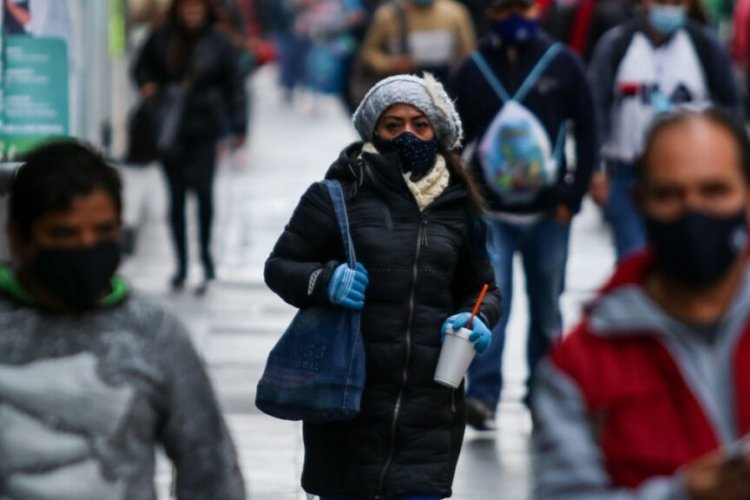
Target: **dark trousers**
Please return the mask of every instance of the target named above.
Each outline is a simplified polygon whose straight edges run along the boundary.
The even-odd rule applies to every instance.
[[[184,279],[187,273],[188,261],[185,206],[188,192],[193,192],[197,198],[200,246],[200,254],[205,279],[214,279],[215,271],[210,249],[213,215],[213,181],[215,177],[217,140],[194,139],[182,141],[180,158],[165,162],[164,167],[170,197],[169,217],[171,233],[177,261],[176,277]]]
[[[469,384],[466,397],[481,400],[493,410],[499,401],[503,382],[502,373],[504,347],[513,294],[513,259],[517,252],[521,255],[526,283],[528,305],[527,364],[528,370],[527,389],[531,390],[533,374],[538,363],[546,354],[552,344],[561,337],[562,319],[559,300],[564,290],[570,228],[570,224],[563,224],[548,216],[529,224],[516,224],[493,220],[490,247],[495,276],[503,298],[503,315],[493,330],[490,346],[482,355],[475,358],[469,370]],[[528,402],[528,393],[523,401]]]

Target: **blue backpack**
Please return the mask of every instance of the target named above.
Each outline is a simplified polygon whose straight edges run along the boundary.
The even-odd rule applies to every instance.
[[[514,95],[510,95],[478,51],[472,53],[471,58],[503,104],[484,134],[478,142],[476,153],[487,185],[507,204],[520,204],[532,202],[540,190],[556,182],[558,168],[561,163],[568,129],[564,124],[560,129],[556,142],[553,146],[547,133],[537,117],[521,103],[552,60],[563,47],[557,42],[545,52]]]

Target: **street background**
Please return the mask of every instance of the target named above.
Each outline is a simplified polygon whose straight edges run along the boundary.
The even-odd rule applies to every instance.
[[[269,351],[296,311],[267,289],[263,281],[263,264],[303,192],[311,182],[320,180],[341,149],[356,138],[347,115],[335,98],[298,99],[294,104],[284,102],[275,84],[275,68],[268,66],[257,72],[250,82],[253,99],[249,141],[242,150],[223,154],[216,184],[217,207],[214,251],[218,266],[218,279],[205,298],[191,293],[202,277],[195,248],[188,288],[178,295],[169,291],[168,282],[174,270],[166,223],[166,190],[159,168],[123,169],[126,186],[126,221],[138,229],[135,254],[125,261],[122,272],[136,288],[147,293],[176,313],[184,321],[207,365],[239,453],[250,497],[259,500],[293,500],[306,498],[299,485],[303,449],[300,423],[277,420],[260,413],[254,406],[255,387]],[[515,288],[504,363],[506,385],[499,411],[497,432],[479,433],[468,428],[458,468],[453,498],[460,500],[493,499],[526,500],[531,493],[530,419],[520,400],[526,375],[524,346],[527,324],[526,304],[522,272],[516,263]],[[607,275],[614,262],[609,237],[596,207],[588,199],[573,226],[563,306],[566,328],[575,322],[581,307]],[[158,479],[161,498],[167,498],[171,471],[162,459]],[[189,219],[195,220],[195,206],[189,205]]]

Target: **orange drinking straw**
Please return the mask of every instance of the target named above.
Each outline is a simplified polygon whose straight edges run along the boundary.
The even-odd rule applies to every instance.
[[[467,329],[471,329],[472,320],[477,314],[485,296],[488,290],[489,286],[488,284],[484,284],[479,295],[478,296],[470,316],[467,322],[466,327]]]

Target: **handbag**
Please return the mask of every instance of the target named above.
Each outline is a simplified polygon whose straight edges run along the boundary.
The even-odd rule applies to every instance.
[[[153,134],[153,128],[151,122],[151,112],[148,107],[148,103],[146,99],[141,99],[136,105],[131,112],[128,121],[128,141],[124,161],[126,164],[136,166],[144,166],[154,161],[158,160],[159,156]]]
[[[271,416],[287,420],[300,420],[310,423],[322,423],[353,418],[359,413],[361,398],[365,383],[365,353],[360,328],[360,312],[331,304],[319,304],[300,310],[269,354],[262,377],[258,383],[255,404],[263,412]],[[348,264],[352,269],[357,264],[349,230],[346,207],[341,186],[337,181],[326,180],[325,184],[331,198],[339,227]]]
[[[179,153],[179,130],[183,114],[185,97],[191,85],[191,80],[186,80],[179,84],[169,84],[159,89],[156,94],[140,100],[131,115],[128,125],[129,136],[125,162],[132,164],[144,164],[159,160],[174,160]]]
[[[128,125],[129,138],[125,158],[125,163],[136,164],[145,164],[155,161],[166,163],[178,161],[181,150],[180,135],[186,100],[192,90],[198,73],[199,60],[193,60],[181,80],[159,84],[155,93],[146,97],[141,97],[131,114]],[[198,55],[201,49],[205,53],[209,48],[200,40],[194,50]]]
[[[168,85],[158,91],[155,97],[153,118],[156,135],[156,146],[160,159],[167,161],[175,160],[179,153],[179,133],[182,120],[186,96],[192,85],[192,79],[186,79],[182,83]]]

